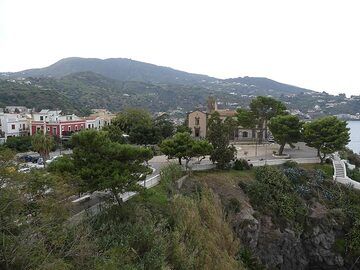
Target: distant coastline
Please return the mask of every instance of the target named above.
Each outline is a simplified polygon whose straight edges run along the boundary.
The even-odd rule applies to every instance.
[[[350,120],[352,121],[347,121],[348,125],[348,126],[350,129],[350,140],[351,140],[348,145],[348,147],[356,153],[359,154],[360,152],[360,121],[358,120]]]

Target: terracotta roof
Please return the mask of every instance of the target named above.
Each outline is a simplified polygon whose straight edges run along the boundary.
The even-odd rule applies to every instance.
[[[217,111],[220,115],[221,116],[234,116],[236,115],[236,111],[232,110],[217,110]]]

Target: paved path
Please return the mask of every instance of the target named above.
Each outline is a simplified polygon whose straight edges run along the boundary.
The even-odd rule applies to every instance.
[[[334,174],[333,179],[338,182],[345,185],[350,185],[355,189],[356,189],[360,190],[360,183],[349,178],[346,173],[346,167],[344,161],[340,159],[338,153],[335,153],[333,159]]]

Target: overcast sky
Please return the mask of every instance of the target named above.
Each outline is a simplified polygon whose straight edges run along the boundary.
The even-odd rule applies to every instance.
[[[105,58],[116,57],[124,57],[192,72],[223,78],[245,76],[263,76],[283,82],[315,90],[335,93],[360,94],[360,1],[304,0],[233,0],[206,1],[196,0],[113,0],[0,0],[0,71],[18,71],[23,69],[47,66],[62,58],[71,56]]]

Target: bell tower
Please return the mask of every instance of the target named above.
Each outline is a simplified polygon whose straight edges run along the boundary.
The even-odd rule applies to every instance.
[[[207,102],[207,113],[211,114],[216,111],[217,111],[217,104],[216,100],[213,96],[209,96]]]

